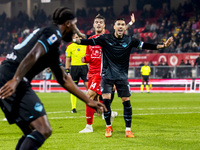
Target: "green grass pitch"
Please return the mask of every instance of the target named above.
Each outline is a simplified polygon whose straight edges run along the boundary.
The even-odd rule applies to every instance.
[[[112,111],[117,111],[119,116],[116,117],[113,123],[113,136],[109,138],[105,138],[105,121],[100,117],[95,114],[93,127],[94,131],[93,133],[79,134],[78,132],[84,128],[86,123],[85,114],[85,104],[78,100],[77,103],[77,114],[71,114],[71,108],[70,97],[68,93],[38,93],[39,96],[44,104],[53,132],[52,136],[48,139],[40,149],[45,150],[113,150],[200,150],[200,94],[194,93],[132,93],[131,102],[133,111],[132,130],[134,132],[135,138],[125,138],[125,125],[123,115],[123,106],[120,98],[118,98],[116,93],[112,106]],[[0,150],[14,150],[19,138],[21,137],[22,133],[16,125],[9,125],[6,121],[2,121],[4,116],[1,110],[0,112]]]

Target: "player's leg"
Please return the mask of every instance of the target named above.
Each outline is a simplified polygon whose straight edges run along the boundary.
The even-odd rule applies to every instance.
[[[20,122],[15,123],[17,124],[17,125],[21,130],[24,134],[22,136],[18,141],[18,142],[16,146],[15,150],[19,150],[21,146],[21,145],[25,139],[26,137],[26,135],[30,134],[32,131],[29,126],[30,125],[25,122],[20,121]]]
[[[84,84],[86,88],[87,91],[88,89],[88,76],[87,78],[88,70],[88,66],[86,65],[80,66],[81,68],[80,77],[84,82]]]
[[[93,117],[95,110],[92,108],[86,105],[86,117],[87,123],[85,128],[78,133],[88,133],[93,132],[93,126],[92,128],[93,121]],[[96,98],[97,94],[97,93],[89,89],[86,94],[90,99],[94,100]]]
[[[117,90],[119,98],[120,96],[121,98],[123,103],[124,111],[124,118],[126,127],[125,134],[126,137],[134,137],[132,132],[131,131],[132,114],[132,107],[130,101],[131,92],[130,90],[130,86],[128,82],[128,80],[123,80],[121,81],[117,81],[115,85],[116,85]]]
[[[142,79],[141,89],[140,87],[141,92],[143,92],[144,86],[144,79],[142,75],[141,79]]]
[[[36,150],[40,147],[41,147],[45,140],[51,135],[52,131],[46,115],[45,116],[39,117],[39,118],[35,120],[30,123],[30,127],[32,128],[32,132],[21,138],[23,141],[20,146],[19,150]],[[19,145],[19,142],[18,143]]]
[[[90,77],[89,79],[89,83],[88,81],[89,88],[86,94],[90,99],[95,100],[98,98],[98,95],[100,91],[100,77],[92,76],[94,77]],[[86,128],[79,132],[80,133],[84,133],[93,132],[92,123],[93,125],[93,117],[95,110],[86,105],[86,117],[87,123]]]
[[[101,91],[103,100],[103,104],[106,106],[107,110],[107,112],[104,112],[104,118],[106,122],[106,131],[105,135],[106,137],[110,137],[112,136],[113,128],[112,130],[111,119],[111,109],[110,104],[111,104],[110,102],[111,98],[111,94],[114,83],[115,82],[110,80],[104,79],[102,77],[101,84]]]
[[[146,90],[149,94],[149,85],[148,84],[149,80],[149,76],[146,76],[145,83],[146,81]]]
[[[20,147],[19,149],[22,150],[26,149],[29,150],[37,150],[51,134],[52,132],[50,125],[47,118],[46,113],[44,109],[43,105],[40,100],[31,88],[27,88],[26,91],[24,88],[24,94],[22,91],[22,94],[17,98],[20,98],[19,108],[18,113],[18,117],[16,117],[16,122],[17,124],[21,129],[24,132],[25,138],[23,136],[19,141],[18,143]],[[27,127],[27,126],[31,128],[27,128]],[[21,146],[20,144],[21,142]]]
[[[71,68],[70,73],[73,80],[76,85],[78,86],[79,78],[79,66],[71,66]],[[72,94],[70,94],[71,99],[72,111],[70,112],[74,113],[77,113],[76,109],[77,97]]]

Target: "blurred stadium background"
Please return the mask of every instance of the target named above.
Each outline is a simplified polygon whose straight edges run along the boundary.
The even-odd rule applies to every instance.
[[[144,50],[140,51],[133,48],[130,58],[129,79],[131,86],[131,90],[135,92],[139,91],[139,86],[141,82],[140,77],[140,69],[144,62],[144,61],[148,61],[151,68],[151,81],[153,85],[152,92],[200,92],[200,78],[200,62],[195,62],[200,55],[200,11],[198,8],[200,5],[200,0],[115,0],[103,0],[99,1],[87,0],[0,0],[0,62],[4,60],[14,45],[23,41],[24,38],[35,29],[49,24],[51,19],[51,14],[56,7],[66,6],[72,9],[78,18],[78,26],[81,31],[88,35],[94,34],[94,31],[92,27],[94,17],[99,13],[106,17],[106,33],[113,33],[113,22],[116,18],[121,17],[125,18],[127,24],[130,20],[130,14],[134,12],[136,20],[135,24],[128,30],[127,34],[133,35],[134,37],[147,42],[161,43],[171,36],[174,36],[174,42],[170,47],[160,51],[156,51]],[[33,87],[36,91],[47,92],[64,91],[53,79],[46,82],[45,77],[48,71],[45,71],[37,76],[33,82]],[[65,50],[69,43],[63,43],[60,46],[60,58],[64,67],[65,63]],[[81,83],[80,88],[84,89]]]

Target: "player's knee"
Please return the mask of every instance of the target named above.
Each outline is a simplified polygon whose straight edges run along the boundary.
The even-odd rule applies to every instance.
[[[123,97],[121,98],[123,102],[128,101],[130,101],[130,98],[128,97]]]
[[[102,98],[105,99],[111,99],[111,93],[106,93],[108,94],[102,94]]]
[[[50,126],[46,126],[42,128],[39,132],[46,138],[50,137],[52,133],[52,128]]]

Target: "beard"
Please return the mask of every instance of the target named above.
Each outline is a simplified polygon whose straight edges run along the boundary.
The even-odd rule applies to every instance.
[[[72,32],[74,31],[68,31],[70,32],[65,31],[63,34],[62,39],[66,42],[71,42],[72,41],[72,37],[74,33]]]

